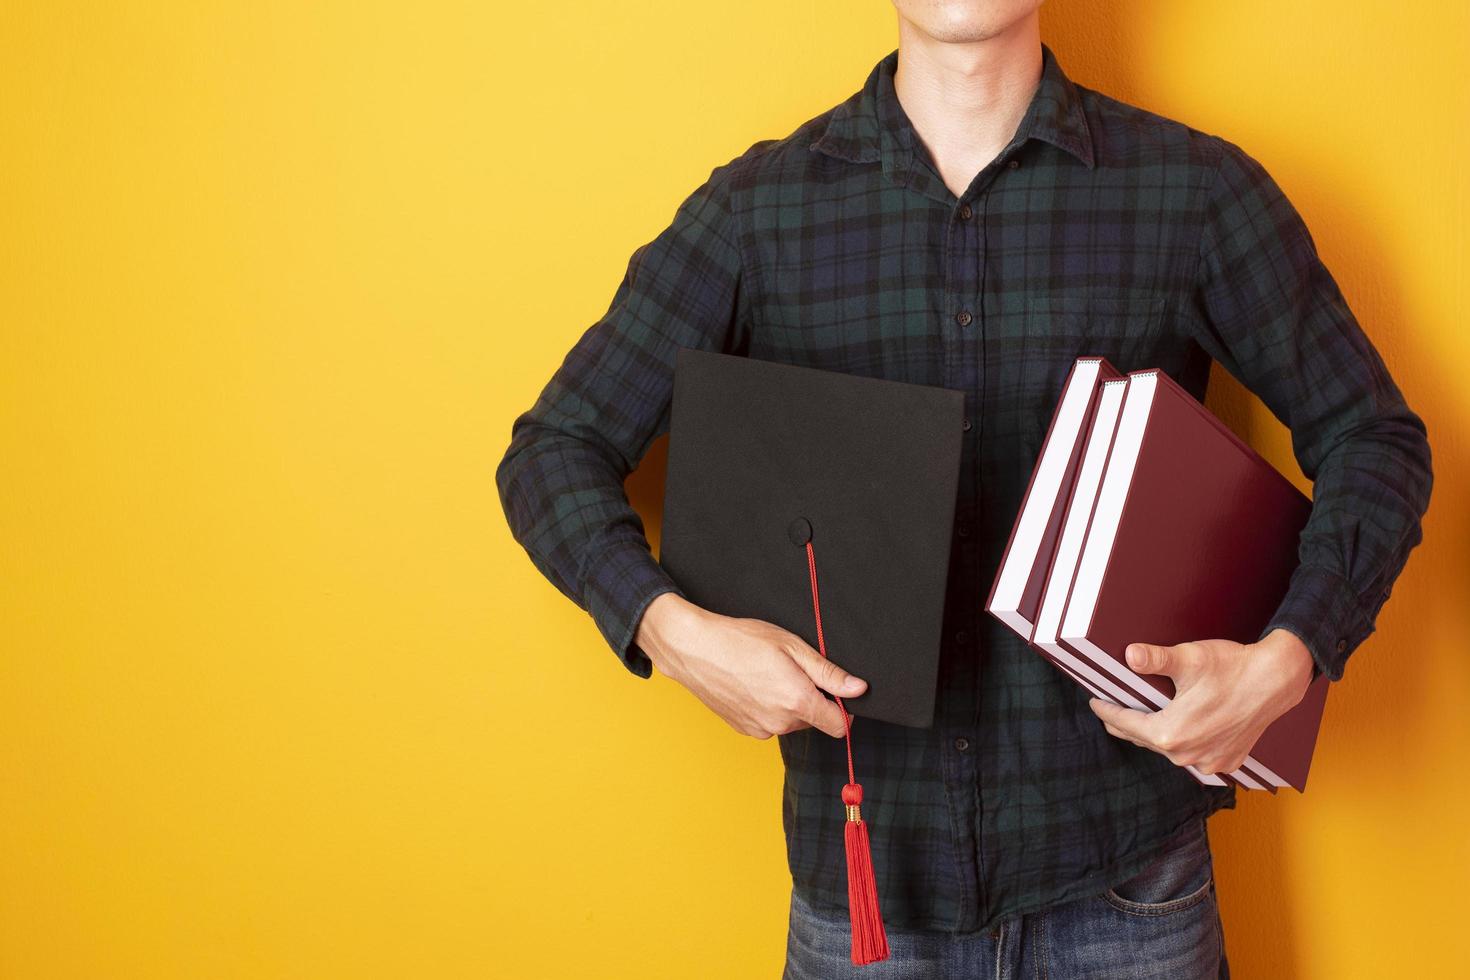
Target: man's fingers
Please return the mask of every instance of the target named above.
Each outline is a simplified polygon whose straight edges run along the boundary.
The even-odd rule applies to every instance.
[[[797,641],[787,649],[793,660],[819,688],[839,697],[854,697],[863,693],[867,688],[866,682],[848,673],[804,643]]]
[[[840,738],[845,734],[846,728],[841,709],[833,702],[823,696],[813,687],[808,705],[800,715],[813,726],[831,736]]]
[[[1088,702],[1091,709],[1114,734],[1135,742],[1151,742],[1147,734],[1147,728],[1151,717],[1149,713],[1117,705],[1094,697]]]

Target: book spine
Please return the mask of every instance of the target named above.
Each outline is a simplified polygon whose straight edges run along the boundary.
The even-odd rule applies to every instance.
[[[1100,368],[1112,369],[1104,360],[1091,358],[1078,358],[1073,363],[1064,382],[1036,460],[1033,466],[999,564],[984,604],[985,610],[992,610],[995,605],[995,598],[1008,565],[1023,516],[1026,512],[1037,477],[1041,461],[1045,456],[1053,437],[1061,404],[1076,378],[1080,366],[1094,360],[1100,361]]]

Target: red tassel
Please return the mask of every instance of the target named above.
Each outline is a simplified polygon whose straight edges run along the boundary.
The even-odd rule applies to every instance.
[[[846,807],[845,846],[848,870],[848,885],[851,928],[851,961],[860,966],[888,959],[890,954],[878,901],[868,830],[861,817],[862,787],[856,781],[852,755],[851,732],[852,719],[839,696],[835,701],[843,715],[849,781],[842,790],[842,798]],[[805,541],[819,651],[823,658],[827,657],[821,614],[817,576],[813,545],[809,538]]]
[[[859,966],[888,959],[889,949],[879,906],[868,831],[861,815],[862,787],[854,782],[843,787],[842,798],[847,810],[845,833],[851,930],[851,961]]]

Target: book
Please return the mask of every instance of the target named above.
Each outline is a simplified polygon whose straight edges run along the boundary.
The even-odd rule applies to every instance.
[[[1085,450],[1048,573],[1031,643],[1096,697],[1126,707],[1151,710],[1132,687],[1100,673],[1083,655],[1064,644],[1059,637],[1062,613],[1065,607],[1122,404],[1126,378],[1102,381],[1091,430],[1087,436]],[[1192,766],[1187,768],[1198,780],[1209,785],[1223,785],[1229,780],[1250,789],[1272,789],[1260,774],[1240,770],[1220,776],[1204,774]]]
[[[1312,508],[1309,499],[1162,371],[1130,373],[1058,632],[1060,645],[1085,657],[1092,668],[1147,707],[1164,708],[1176,693],[1168,676],[1135,674],[1127,665],[1123,653],[1131,641],[1171,646],[1186,641],[1221,638],[1247,643],[1256,641],[1282,599],[1298,562],[1298,538]],[[1318,675],[1300,703],[1270,725],[1252,749],[1245,769],[1272,786],[1304,788],[1325,703],[1328,678]]]
[[[1080,358],[1064,386],[985,607],[1093,696],[1135,709],[1156,711],[1174,696],[1168,677],[1142,677],[1128,668],[1121,653],[1134,640],[1168,645],[1190,639],[1225,638],[1253,642],[1283,595],[1296,561],[1297,539],[1311,503],[1168,376],[1148,370],[1122,378],[1102,358]],[[1149,474],[1158,465],[1138,459],[1161,454],[1144,448],[1150,419],[1178,413],[1182,408],[1186,421],[1160,422],[1156,431],[1172,432],[1176,444],[1206,456],[1227,449],[1224,471],[1257,487],[1241,492],[1248,511],[1265,499],[1276,520],[1263,520],[1252,534],[1275,542],[1271,559],[1234,540],[1236,563],[1270,561],[1274,571],[1248,578],[1254,598],[1235,609],[1235,623],[1196,615],[1193,621],[1177,624],[1173,635],[1131,634],[1127,625],[1111,636],[1091,637],[1091,614],[1105,610],[1096,627],[1107,633],[1110,603],[1100,603],[1102,579],[1119,534],[1119,519],[1132,498],[1133,473]],[[1186,766],[1199,781],[1217,785],[1229,782],[1250,789],[1304,788],[1329,681],[1318,677],[1300,704],[1270,726],[1240,770],[1215,777]],[[1189,572],[1184,577],[1159,572],[1184,594],[1200,585],[1201,574],[1191,563],[1230,564],[1196,545],[1201,534],[1209,536],[1207,514],[1190,530],[1167,530],[1167,518],[1185,522],[1190,498],[1208,510],[1208,495],[1191,497],[1165,470],[1153,476],[1154,491],[1171,494],[1174,512],[1135,502],[1132,524],[1162,533],[1179,548],[1171,557]],[[1124,606],[1165,600],[1162,585],[1144,585],[1141,600],[1118,583]],[[1251,524],[1238,513],[1216,523],[1222,546]],[[1223,489],[1210,465],[1194,460],[1190,475]],[[1090,573],[1075,605],[1071,602],[1087,550]],[[1112,481],[1096,536],[1092,534],[1105,484]],[[1079,413],[1077,405],[1085,395],[1088,405]],[[1084,624],[1083,606],[1093,603]],[[1197,614],[1198,605],[1179,602]],[[1063,628],[1070,615],[1072,636]],[[1239,582],[1225,588],[1240,593]],[[1127,546],[1118,550],[1127,562]]]
[[[1104,357],[1089,357],[1076,360],[1064,383],[986,604],[986,610],[1028,640],[1040,605],[1045,581],[1062,527],[1063,517],[1077,474],[1092,417],[1097,407],[1101,381],[1123,378]]]
[[[1146,708],[1144,701],[1060,642],[1057,632],[1121,406],[1126,380],[1103,358],[1084,358],[1077,361],[1065,382],[986,608],[1093,696],[1129,707]],[[1252,789],[1266,788],[1256,779],[1243,773],[1217,776],[1186,767],[1201,783],[1219,786],[1233,781]],[[1045,531],[1028,536],[1022,528],[1029,521],[1037,528],[1044,522]],[[1086,411],[1078,412],[1085,399]]]

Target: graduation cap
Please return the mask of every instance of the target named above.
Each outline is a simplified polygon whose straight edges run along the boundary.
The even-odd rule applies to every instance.
[[[887,953],[851,752],[852,715],[923,728],[932,725],[955,500],[958,484],[964,399],[962,392],[681,348],[676,360],[660,562],[692,603],[724,615],[765,620],[796,634],[832,661],[869,683],[859,698],[836,699],[848,728],[849,783],[841,789],[847,815],[846,836],[855,964],[884,959]]]

